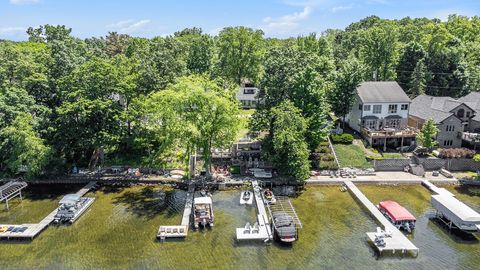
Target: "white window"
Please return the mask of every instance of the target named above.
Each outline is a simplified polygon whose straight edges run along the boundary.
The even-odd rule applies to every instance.
[[[382,112],[382,105],[373,105],[373,114],[381,114]]]
[[[363,110],[366,111],[370,111],[371,109],[371,105],[363,105]]]
[[[388,108],[388,113],[390,114],[397,113],[397,108],[398,108],[397,104],[390,104]]]
[[[408,104],[402,104],[401,106],[401,110],[408,110]]]

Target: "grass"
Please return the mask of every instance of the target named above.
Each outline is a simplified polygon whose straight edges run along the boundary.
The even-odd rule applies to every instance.
[[[393,152],[391,153],[382,153],[383,158],[388,159],[400,159],[404,158],[402,154]]]
[[[357,145],[352,144],[348,145],[338,144],[334,144],[334,148],[341,167],[348,167],[367,168],[371,168],[372,164],[368,162],[366,158],[363,150]]]

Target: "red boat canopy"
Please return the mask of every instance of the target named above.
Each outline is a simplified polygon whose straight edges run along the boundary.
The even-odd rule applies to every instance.
[[[391,217],[395,222],[398,221],[412,221],[410,220],[416,221],[416,218],[409,212],[403,207],[396,202],[394,201],[382,201],[384,202],[380,202],[379,207],[386,211]]]

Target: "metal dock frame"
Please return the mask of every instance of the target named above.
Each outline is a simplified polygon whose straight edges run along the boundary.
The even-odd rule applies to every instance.
[[[13,198],[20,195],[20,199],[23,200],[21,191],[29,185],[26,182],[22,181],[11,181],[1,186],[0,187],[0,202],[5,200],[7,210],[9,210],[9,206],[8,201]]]
[[[366,232],[367,236],[376,248],[381,255],[385,251],[389,251],[393,253],[398,251],[402,253],[413,252],[415,256],[418,256],[419,250],[408,238],[389,221],[385,217],[378,209],[353,183],[352,181],[347,180],[343,182],[348,189],[363,205],[371,214],[384,228],[384,230],[391,232],[391,237],[385,237],[385,246],[380,246],[375,244],[376,232]]]

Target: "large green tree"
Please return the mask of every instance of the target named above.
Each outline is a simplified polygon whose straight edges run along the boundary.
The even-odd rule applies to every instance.
[[[261,77],[261,61],[265,51],[263,35],[264,33],[260,30],[255,30],[245,27],[226,27],[219,34],[217,42],[219,58],[217,72],[226,78],[240,84],[243,78],[255,81]]]
[[[437,146],[438,142],[436,140],[436,136],[439,130],[438,129],[433,119],[428,119],[424,124],[422,128],[418,134],[417,135],[417,140],[421,146],[425,147],[426,148],[430,151],[436,146]]]
[[[307,128],[307,122],[299,109],[295,107],[291,101],[284,101],[277,106],[273,107],[270,113],[272,120],[271,132],[265,142],[269,157],[282,174],[292,177],[299,181],[304,181],[310,176],[310,161],[308,160],[309,154],[308,146],[305,139]]]
[[[1,140],[0,147],[0,154],[3,166],[13,175],[26,170],[27,176],[30,177],[35,176],[42,173],[48,163],[51,154],[51,150],[40,137],[40,136],[34,129],[34,118],[28,113],[19,113],[10,125],[0,130],[0,136]]]

